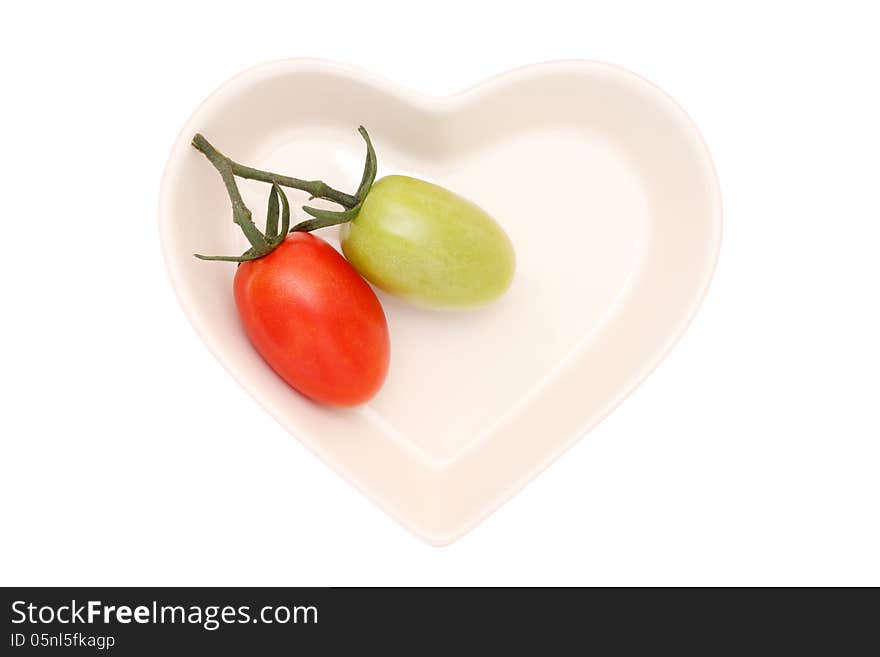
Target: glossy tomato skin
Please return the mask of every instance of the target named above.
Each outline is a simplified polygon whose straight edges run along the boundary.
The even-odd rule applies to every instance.
[[[298,232],[292,234],[269,255],[239,265],[234,280],[234,297],[246,334],[263,359],[291,386],[304,395],[320,403],[337,406],[352,406],[364,403],[374,396],[383,383],[389,366],[390,350],[388,326],[382,306],[370,286],[332,246],[313,234]]]
[[[484,305],[500,297],[511,284],[515,267],[515,257],[512,245],[504,230],[484,211],[473,203],[438,185],[406,176],[391,175],[374,182],[355,220],[342,226],[340,237],[344,255],[363,276],[380,288],[422,306],[449,309],[464,309]]]

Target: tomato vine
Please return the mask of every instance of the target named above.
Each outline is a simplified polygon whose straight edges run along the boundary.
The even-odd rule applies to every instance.
[[[233,220],[241,229],[251,246],[242,256],[212,256],[193,254],[201,260],[241,262],[252,260],[268,255],[283,242],[289,232],[307,232],[353,220],[357,215],[374,182],[377,170],[377,159],[369,135],[364,127],[360,126],[359,131],[366,144],[367,151],[362,179],[355,194],[351,195],[333,188],[320,180],[304,180],[261,170],[238,163],[220,152],[201,134],[195,134],[191,145],[205,155],[218,172],[225,185],[232,206]],[[271,187],[268,203],[265,232],[261,232],[253,220],[252,213],[243,201],[235,177],[269,183]],[[300,222],[289,230],[290,210],[289,202],[283,187],[304,191],[310,194],[309,200],[320,199],[331,201],[343,207],[343,211],[336,211],[304,206],[303,210],[313,218]]]

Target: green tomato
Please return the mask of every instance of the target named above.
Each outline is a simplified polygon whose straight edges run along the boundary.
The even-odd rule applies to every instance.
[[[373,184],[356,218],[341,228],[341,245],[346,258],[365,278],[381,289],[420,305],[437,308],[462,309],[484,305],[498,298],[510,286],[515,268],[515,255],[511,242],[501,227],[485,212],[473,203],[437,185],[406,176],[392,175]]]

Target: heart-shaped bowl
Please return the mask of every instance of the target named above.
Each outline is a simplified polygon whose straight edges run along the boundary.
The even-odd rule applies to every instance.
[[[567,61],[529,66],[495,77],[449,99],[425,97],[348,66],[313,60],[286,60],[254,68],[227,82],[201,105],[184,127],[171,152],[162,184],[159,217],[165,260],[180,302],[200,336],[232,375],[294,436],[407,528],[431,544],[447,544],[471,529],[593,427],[650,373],[685,330],[710,284],[720,243],[721,211],[719,188],[710,155],[696,127],[678,105],[650,82],[617,67],[588,61]],[[192,253],[239,254],[247,247],[233,223],[227,197],[217,173],[189,143],[197,131],[238,162],[298,177],[321,178],[337,189],[354,191],[360,179],[364,148],[356,128],[366,125],[378,152],[379,176],[400,172],[436,182],[482,206],[505,228],[517,252],[517,269],[512,287],[498,302],[480,310],[456,313],[422,310],[379,292],[389,323],[392,351],[389,375],[381,392],[365,407],[342,410],[319,406],[290,389],[261,359],[243,333],[231,293],[235,265],[197,261]],[[259,218],[267,196],[266,185],[242,180],[243,198]],[[320,234],[336,245],[338,231],[326,228]],[[307,199],[290,191],[294,209]]]

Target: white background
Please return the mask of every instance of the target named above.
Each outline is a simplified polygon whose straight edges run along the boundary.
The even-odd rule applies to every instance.
[[[824,12],[807,3],[535,3],[295,2],[275,3],[16,3],[5,7],[0,36],[3,96],[0,108],[3,247],[2,252],[0,526],[0,584],[238,584],[271,585],[450,584],[880,584],[880,257],[880,123],[878,21],[865,4],[827,3]],[[699,316],[668,359],[615,413],[502,509],[450,548],[431,548],[412,537],[316,459],[247,396],[203,347],[178,306],[163,267],[156,229],[157,194],[164,161],[181,126],[200,101],[227,78],[252,65],[296,55],[351,62],[426,93],[449,94],[516,65],[559,58],[590,58],[620,64],[654,81],[680,102],[701,128],[715,159],[724,197],[725,233],[717,275]]]

